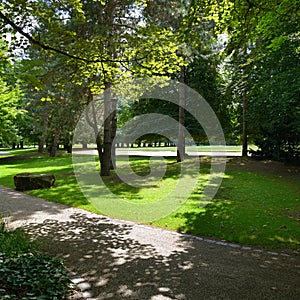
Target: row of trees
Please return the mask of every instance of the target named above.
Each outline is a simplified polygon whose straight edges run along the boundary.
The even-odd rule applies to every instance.
[[[271,1],[260,2],[255,0],[222,1],[208,0],[175,1],[83,0],[41,1],[4,0],[0,7],[1,45],[1,50],[0,143],[15,143],[26,138],[39,144],[40,152],[47,143],[51,155],[55,155],[58,143],[63,143],[66,148],[70,148],[73,132],[81,111],[92,101],[93,95],[102,93],[105,89],[134,77],[150,76],[175,78],[195,89],[208,101],[219,117],[228,140],[243,144],[243,155],[247,154],[249,141],[260,147],[261,155],[277,159],[283,159],[299,155],[299,101],[300,95],[299,40],[299,3],[295,0]],[[177,107],[150,99],[123,105],[119,120],[119,126],[137,114],[149,112],[164,112],[176,118],[188,128],[196,139],[202,142],[206,138],[192,118]],[[111,164],[110,160],[117,120],[116,115],[110,113],[105,120],[102,135],[95,131],[102,175],[108,175]],[[106,92],[104,99],[104,114],[118,104],[114,96]]]

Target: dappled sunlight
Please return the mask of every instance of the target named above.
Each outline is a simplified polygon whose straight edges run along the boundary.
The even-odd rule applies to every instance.
[[[68,220],[68,211],[73,210],[73,209],[66,206],[48,202],[41,200],[43,199],[34,198],[26,194],[3,187],[0,186],[0,193],[1,197],[0,206],[0,211],[7,221],[11,227],[19,227],[30,222],[30,221],[34,220],[38,223],[42,222],[48,218]]]
[[[221,177],[222,173],[210,174],[211,159],[205,158],[200,158],[200,172],[193,174],[189,172],[181,173],[182,168],[187,170],[195,158],[187,159],[185,164],[177,163],[174,158],[165,158],[166,166],[165,175],[158,181],[153,180],[145,181],[144,185],[134,186],[123,181],[115,171],[111,171],[111,176],[103,177],[100,184],[99,165],[97,157],[87,158],[82,155],[82,161],[78,160],[79,170],[76,178],[71,162],[71,156],[52,158],[37,155],[34,159],[6,161],[1,169],[0,182],[14,188],[13,178],[14,174],[26,171],[34,171],[54,173],[56,179],[55,186],[50,189],[28,191],[26,193],[64,204],[81,208],[115,217],[150,223],[150,221],[141,219],[148,205],[152,205],[151,214],[155,215],[156,211],[160,212],[161,217],[153,218],[151,224],[165,228],[210,237],[215,237],[241,243],[257,245],[264,245],[268,247],[298,247],[300,234],[298,217],[299,211],[299,196],[294,188],[290,189],[291,183],[287,186],[284,179],[276,177],[268,177],[248,170],[246,165],[241,167],[234,160],[230,160],[229,170],[223,177],[223,182],[214,199],[209,199],[203,196],[204,187],[217,188],[213,178]],[[131,172],[136,174],[143,182],[143,176],[149,174],[151,168],[160,168],[160,160],[152,160],[150,166],[148,157],[130,157]],[[142,210],[132,217],[132,210],[137,208],[131,205],[144,205]],[[76,181],[81,180],[83,184],[83,188],[92,199],[87,198]],[[119,169],[123,169],[123,157],[119,156]],[[191,188],[192,192],[189,197],[185,197],[185,190]],[[111,202],[112,197],[117,197],[122,204]],[[195,175],[197,180],[194,187],[191,180]],[[177,185],[182,178],[185,184]],[[167,199],[164,205],[161,199]],[[172,206],[172,209],[165,209]]]
[[[155,224],[169,228],[173,228],[179,231],[236,242],[244,244],[259,245],[264,245],[271,248],[282,248],[286,247],[296,249],[300,246],[300,234],[299,221],[295,218],[290,217],[297,206],[297,202],[294,201],[296,194],[283,186],[278,184],[274,179],[268,179],[260,175],[247,172],[237,171],[230,171],[223,180],[223,183],[214,199],[201,204],[202,209],[196,208],[197,203],[202,202],[200,189],[200,196],[194,193],[186,203],[186,205],[170,216],[159,221]]]
[[[295,239],[291,238],[287,238],[280,236],[276,235],[272,238],[269,238],[269,240],[274,241],[278,241],[282,243],[288,244],[290,243],[291,245],[298,244],[299,244],[299,239],[293,238]]]
[[[76,156],[75,166],[75,171],[79,185],[84,194],[87,198],[101,213],[110,215],[114,217],[144,222],[145,221],[157,219],[169,214],[185,203],[185,201],[199,182],[199,159],[187,159],[185,163],[176,163],[173,158],[164,159],[167,164],[162,168],[160,160],[140,157],[130,157],[130,163],[131,167],[129,168],[126,160],[122,161],[122,156],[118,165],[118,169],[111,171],[111,176],[100,177],[99,173],[95,169],[94,162],[88,158]],[[152,169],[165,169],[163,174],[158,176]],[[79,164],[76,164],[77,160]]]
[[[256,296],[272,298],[275,294],[271,288],[276,283],[276,296],[293,295],[299,288],[295,270],[288,267],[297,263],[294,257],[280,257],[261,252],[247,251],[209,244],[174,233],[153,228],[117,221],[113,222],[104,217],[89,214],[73,213],[67,221],[45,220],[42,224],[36,225],[32,224],[25,228],[36,240],[47,253],[64,259],[66,265],[69,269],[77,274],[77,281],[85,294],[89,298],[102,299],[199,299],[219,298],[220,294],[229,299],[247,298],[249,291],[245,286],[256,287]],[[281,278],[283,270],[291,275],[282,277],[281,281],[276,281],[277,277]]]

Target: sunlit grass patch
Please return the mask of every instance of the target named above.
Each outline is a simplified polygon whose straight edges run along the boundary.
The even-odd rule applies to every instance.
[[[209,177],[210,164],[207,160],[200,163],[200,172],[197,176],[197,182],[191,194],[186,198],[180,198],[180,191],[174,196],[180,205],[159,219],[155,218],[148,224],[182,232],[245,244],[264,246],[268,248],[299,248],[300,238],[300,199],[299,190],[295,181],[247,170],[237,167],[233,168],[229,166],[219,191],[212,201],[204,202],[202,195],[205,186]],[[53,173],[56,178],[55,188],[30,191],[29,194],[44,198],[53,201],[103,214],[105,210],[101,210],[101,205],[94,205],[106,201],[106,206],[110,205],[108,191],[115,197],[121,200],[126,204],[112,206],[113,210],[109,215],[116,218],[121,211],[126,220],[140,221],[140,217],[132,215],[132,205],[153,205],[152,208],[156,210],[162,210],[160,201],[171,194],[177,185],[181,175],[181,164],[176,162],[174,158],[166,158],[162,160],[152,160],[147,157],[130,157],[129,162],[130,170],[124,158],[120,157],[118,161],[118,172],[112,171],[111,176],[103,178],[102,186],[99,190],[99,162],[94,158],[88,163],[83,164],[89,184],[85,187],[92,195],[93,201],[88,200],[82,192],[74,172],[71,155],[60,154],[55,158],[50,158],[46,155],[35,154],[28,158],[0,160],[0,184],[14,188],[13,175],[23,172]],[[132,185],[120,178],[123,170],[126,175],[139,175],[141,186]],[[151,172],[158,167],[165,170],[161,179],[152,181]],[[91,178],[88,178],[90,170],[96,170],[96,174],[90,173]]]

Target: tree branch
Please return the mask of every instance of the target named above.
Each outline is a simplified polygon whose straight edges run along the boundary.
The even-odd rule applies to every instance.
[[[19,26],[11,20],[4,14],[0,11],[0,18],[5,21],[4,22],[12,27],[15,31],[19,33],[26,38],[27,38],[30,43],[38,46],[43,49],[48,51],[52,51],[64,56],[77,60],[83,61],[87,63],[100,63],[98,62],[104,63],[109,62],[113,63],[120,62],[124,62],[123,60],[119,61],[118,60],[106,59],[97,59],[93,60],[74,55],[62,50],[53,47],[49,45],[45,44],[31,36],[29,33],[27,33]]]

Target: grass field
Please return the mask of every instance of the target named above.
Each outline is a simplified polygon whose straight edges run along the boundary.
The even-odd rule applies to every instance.
[[[234,158],[228,162],[225,177],[216,197],[204,207],[199,207],[203,188],[206,182],[210,165],[210,162],[202,162],[197,184],[192,194],[177,210],[158,220],[152,221],[151,225],[193,234],[250,245],[254,245],[269,248],[281,248],[298,249],[300,244],[300,212],[299,169],[294,167],[274,162],[254,161],[250,159]],[[13,180],[14,175],[21,172],[44,173],[53,173],[56,178],[55,187],[50,189],[30,191],[29,194],[50,200],[100,213],[98,209],[88,201],[82,193],[73,172],[72,160],[70,155],[60,153],[57,158],[49,158],[46,154],[42,155],[28,150],[20,152],[14,152],[11,157],[0,158],[0,184],[10,187],[14,187]],[[154,203],[176,186],[181,165],[171,158],[167,160],[167,172],[161,181],[155,185],[137,188],[126,184],[115,175],[105,179],[105,183],[112,192],[119,197],[133,203]],[[136,173],[144,176],[149,173],[149,159],[141,157],[132,157],[131,164]],[[22,157],[15,156],[19,153]]]

